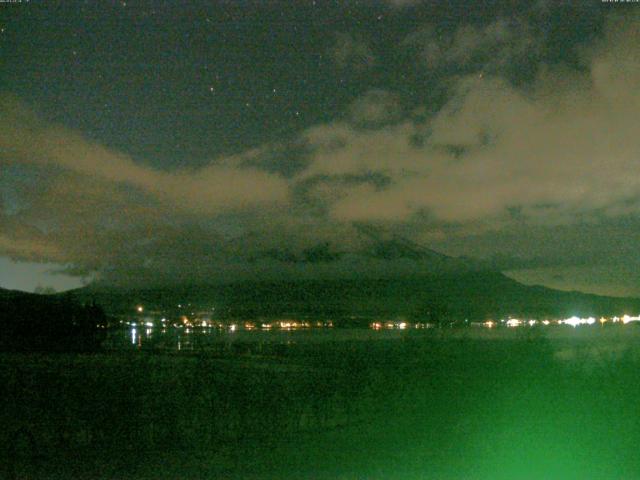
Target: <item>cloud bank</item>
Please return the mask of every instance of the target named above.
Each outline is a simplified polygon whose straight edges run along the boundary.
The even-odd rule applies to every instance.
[[[164,170],[140,162],[69,129],[48,122],[13,96],[3,96],[0,102],[0,168],[15,178],[12,183],[18,207],[14,213],[5,208],[0,219],[0,253],[18,259],[68,263],[83,271],[177,272],[186,263],[209,276],[221,265],[236,261],[249,268],[257,252],[289,248],[301,250],[325,241],[344,250],[355,248],[353,221],[382,225],[415,239],[455,250],[456,240],[514,230],[542,229],[574,225],[600,225],[640,214],[640,178],[637,174],[637,158],[640,151],[637,114],[640,104],[639,17],[610,17],[602,39],[575,52],[577,67],[560,64],[539,64],[534,78],[524,84],[512,80],[511,66],[538,60],[544,45],[524,19],[496,20],[483,26],[469,24],[442,35],[430,26],[419,27],[396,44],[397,52],[410,57],[414,68],[445,72],[447,97],[440,105],[412,105],[392,88],[368,89],[355,99],[340,118],[304,129],[288,146],[268,145],[227,158],[212,159],[204,168]],[[362,39],[338,33],[332,55],[338,68],[360,70],[380,62]],[[286,150],[294,145],[302,159],[293,168]]]

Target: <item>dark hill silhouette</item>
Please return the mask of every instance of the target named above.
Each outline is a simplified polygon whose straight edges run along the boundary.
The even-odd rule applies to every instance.
[[[357,316],[366,324],[366,319],[402,316],[415,320],[432,321],[450,321],[495,319],[516,316],[532,318],[609,315],[640,312],[640,299],[609,297],[573,292],[560,291],[540,286],[525,286],[499,272],[493,271],[467,271],[469,272],[413,276],[398,278],[358,278],[327,280],[274,281],[247,281],[224,284],[201,284],[129,289],[91,285],[68,294],[80,301],[98,300],[108,311],[113,313],[132,312],[133,307],[138,303],[171,310],[178,304],[192,303],[192,309],[209,309],[215,306],[215,316],[245,318],[274,317],[283,315],[332,318],[338,322]]]
[[[539,286],[526,286],[506,276],[486,263],[469,258],[448,256],[406,239],[393,232],[366,224],[354,223],[355,236],[348,249],[324,242],[302,251],[270,250],[262,253],[262,258],[268,258],[284,268],[278,273],[254,280],[213,279],[209,282],[129,288],[95,284],[65,294],[80,302],[98,301],[110,313],[131,313],[135,305],[140,303],[171,311],[179,304],[191,303],[191,309],[215,309],[215,315],[242,318],[253,318],[283,316],[330,317],[338,322],[354,318],[366,319],[402,316],[416,320],[439,321],[483,320],[518,316],[532,318],[634,314],[640,313],[640,299],[610,297],[556,290]],[[324,276],[296,276],[295,270],[285,270],[294,266],[308,266],[324,269]],[[260,260],[260,256],[250,258],[250,263]],[[353,265],[366,266],[358,270]]]
[[[98,349],[103,338],[106,319],[104,311],[95,304],[82,305],[69,296],[43,295],[0,289],[0,310],[3,321],[0,330],[0,350],[8,351],[89,351]]]

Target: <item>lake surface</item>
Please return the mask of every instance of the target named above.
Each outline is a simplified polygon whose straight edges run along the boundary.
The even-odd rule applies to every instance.
[[[640,460],[635,452],[640,436],[637,406],[640,390],[637,374],[640,363],[640,330],[630,325],[618,328],[474,329],[381,330],[328,328],[324,329],[237,331],[136,328],[110,330],[106,352],[95,354],[3,354],[0,359],[0,444],[17,446],[11,457],[0,451],[0,465],[12,462],[18,478],[65,479],[86,478],[133,479],[335,479],[452,480],[543,479],[607,480],[640,478]]]
[[[444,340],[463,340],[468,339],[493,341],[535,339],[544,339],[559,345],[568,342],[592,343],[605,346],[626,345],[631,341],[640,340],[640,325],[633,324],[602,327],[598,325],[573,327],[569,326],[498,328],[465,327],[459,328],[409,328],[405,329],[393,328],[376,329],[372,328],[348,328],[326,327],[291,329],[229,328],[189,328],[134,326],[111,329],[104,345],[108,350],[141,350],[182,351],[214,350],[246,346],[254,350],[261,345],[276,345],[293,346],[303,344],[333,342],[367,342],[401,340],[433,341]]]
[[[179,328],[128,327],[110,330],[105,346],[110,349],[153,349],[183,351],[214,348],[221,345],[242,344],[285,344],[329,342],[391,340],[423,335],[422,332],[395,330],[376,331],[365,328],[319,328],[290,330],[278,329],[263,330],[259,329],[249,331],[244,329],[193,328],[189,329]]]

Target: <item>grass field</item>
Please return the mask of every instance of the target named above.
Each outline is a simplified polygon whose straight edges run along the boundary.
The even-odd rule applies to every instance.
[[[1,458],[6,478],[233,479],[640,479],[640,458],[634,453],[640,440],[640,398],[638,333],[631,329],[561,335],[513,334],[490,337],[465,334],[409,336],[401,339],[307,343],[280,349],[278,356],[213,358],[204,354],[159,354],[151,352],[117,352],[88,355],[44,355],[4,354],[0,356],[0,397],[3,447]]]

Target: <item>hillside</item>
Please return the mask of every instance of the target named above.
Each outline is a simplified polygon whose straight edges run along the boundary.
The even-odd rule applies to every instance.
[[[42,295],[4,289],[0,289],[0,315],[3,320],[3,324],[0,330],[0,350],[37,351],[96,350],[105,334],[103,328],[106,324],[106,318],[103,310],[94,304],[86,304],[80,301],[81,297],[73,298],[68,296]]]
[[[248,281],[225,284],[205,284],[131,290],[94,285],[70,292],[69,296],[81,302],[97,301],[111,313],[130,312],[138,303],[171,311],[179,304],[191,304],[192,309],[215,309],[215,315],[248,318],[293,315],[316,317],[332,317],[337,319],[354,317],[377,318],[404,316],[418,320],[448,319],[452,320],[502,318],[512,315],[539,318],[577,315],[584,316],[616,315],[640,312],[640,299],[607,297],[576,292],[565,292],[538,286],[525,286],[499,272],[489,271],[472,271],[457,273],[415,276],[398,278],[280,281]]]

